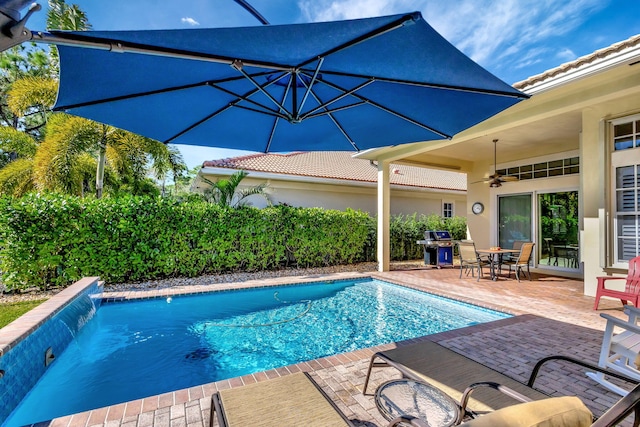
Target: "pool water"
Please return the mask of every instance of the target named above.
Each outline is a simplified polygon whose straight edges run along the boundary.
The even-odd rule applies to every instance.
[[[45,374],[5,423],[5,427],[19,426],[149,396],[386,343],[408,339],[508,317],[504,314],[379,281],[367,279],[354,281],[260,288],[121,303],[104,303],[78,333],[67,349],[57,357]]]

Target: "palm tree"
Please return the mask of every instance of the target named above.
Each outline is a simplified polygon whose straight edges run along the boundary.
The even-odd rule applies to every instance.
[[[102,196],[105,180],[116,190],[125,184],[129,192],[145,193],[149,186],[143,184],[147,179],[147,169],[150,162],[157,177],[165,179],[170,172],[176,176],[186,169],[184,162],[178,151],[157,141],[89,120],[60,113],[48,116],[55,99],[57,82],[40,78],[30,78],[17,81],[8,93],[8,104],[16,114],[21,115],[39,106],[43,109],[46,122],[45,137],[40,143],[23,132],[4,126],[0,131],[0,149],[5,153],[14,153],[13,159],[5,160],[5,165],[10,160],[24,160],[0,174],[0,193],[18,195],[33,189],[40,191],[50,190],[79,195],[84,195],[92,189],[98,198]],[[18,185],[19,179],[28,176],[29,184]],[[88,181],[95,177],[95,186]]]
[[[45,79],[51,77],[49,58],[45,51],[35,46],[26,46],[20,45],[0,53],[0,125],[19,129],[36,138],[40,138],[45,121],[41,110],[25,110],[25,114],[19,116],[13,113],[8,104],[8,90],[21,80],[30,78],[37,79]]]
[[[270,203],[270,200],[266,192],[267,184],[263,183],[255,186],[239,189],[242,180],[248,176],[248,172],[240,170],[234,173],[227,179],[220,179],[216,181],[212,181],[203,177],[202,180],[211,186],[204,193],[205,198],[220,206],[237,208],[248,204],[247,197],[254,195],[258,195],[264,198]]]
[[[47,15],[46,29],[54,29],[76,31],[84,31],[93,29],[87,16],[76,4],[71,5],[67,5],[64,0],[48,0],[49,9]],[[59,54],[56,46],[50,45],[50,53],[52,68],[56,73],[59,69]]]
[[[0,158],[0,167],[5,166],[0,172],[0,193],[18,196],[32,190],[44,191],[49,190],[78,195],[85,195],[92,190],[99,199],[103,194],[105,181],[116,191],[124,189],[137,194],[149,191],[147,172],[150,163],[158,179],[165,180],[170,173],[177,177],[186,167],[178,151],[159,142],[102,124],[60,113],[51,115],[51,109],[55,101],[58,81],[48,76],[37,75],[15,80],[8,91],[8,106],[16,116],[37,115],[45,126],[44,138],[40,142],[19,131],[0,130],[0,149],[5,155]],[[61,0],[49,0],[50,8],[47,19],[48,27],[71,30],[83,30],[91,28],[86,15],[76,5],[68,6]],[[52,47],[53,59],[57,67],[57,50]],[[22,145],[30,147],[27,152],[14,147]],[[95,186],[90,182],[95,177]]]

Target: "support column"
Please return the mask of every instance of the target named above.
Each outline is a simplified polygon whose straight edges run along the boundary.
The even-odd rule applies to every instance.
[[[389,271],[390,267],[390,182],[389,169],[390,161],[378,160],[377,195],[377,251],[378,271],[382,272]]]

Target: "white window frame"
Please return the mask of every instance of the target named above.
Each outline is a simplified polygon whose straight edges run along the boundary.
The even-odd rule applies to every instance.
[[[452,201],[443,200],[442,203],[442,217],[445,218],[453,218],[455,215],[455,203]],[[450,211],[450,216],[446,216],[447,211]],[[449,205],[450,209],[447,208],[447,205]]]
[[[631,240],[628,236],[620,236],[618,232],[619,228],[619,218],[623,216],[636,216],[636,228],[635,232],[636,248],[640,248],[640,179],[637,178],[640,171],[640,147],[636,146],[640,143],[640,125],[635,122],[640,121],[640,114],[636,114],[609,121],[609,148],[611,164],[610,171],[610,205],[611,219],[609,224],[612,248],[610,252],[611,256],[611,267],[616,268],[628,268],[628,261],[620,260],[619,247],[619,240],[625,237],[626,240]],[[617,169],[623,167],[629,166],[634,166],[638,169],[635,175],[637,180],[634,187],[628,187],[624,189],[627,191],[635,191],[635,211],[622,211],[618,214],[617,205],[617,195],[621,190],[617,188]],[[632,133],[635,137],[634,146],[616,151],[614,145],[614,130],[615,126],[632,122],[634,128]],[[640,249],[636,249],[636,253],[640,253]]]

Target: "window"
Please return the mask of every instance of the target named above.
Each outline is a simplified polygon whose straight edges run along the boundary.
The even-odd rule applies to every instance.
[[[640,253],[640,119],[640,115],[616,120],[611,122],[611,145],[612,149],[611,160],[612,168],[611,175],[612,191],[611,206],[613,222],[611,226],[613,238],[612,262],[614,266],[623,264]]]
[[[615,168],[616,179],[615,186],[615,202],[616,240],[615,244],[616,248],[616,262],[622,262],[627,261],[634,257],[638,254],[639,206],[638,200],[640,187],[640,165],[629,165]]]
[[[573,158],[568,158],[545,162],[517,166],[499,170],[496,172],[501,175],[514,176],[521,180],[525,180],[543,178],[558,176],[577,174],[579,173],[579,157],[571,157]]]
[[[443,202],[442,212],[442,216],[445,218],[452,218],[454,214],[453,205],[453,203],[449,202]]]

